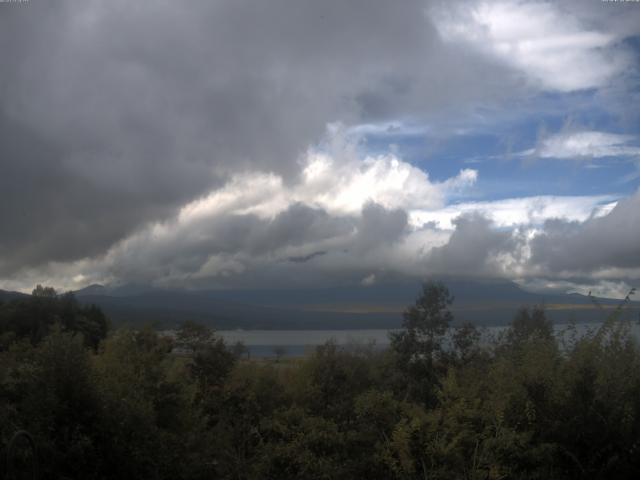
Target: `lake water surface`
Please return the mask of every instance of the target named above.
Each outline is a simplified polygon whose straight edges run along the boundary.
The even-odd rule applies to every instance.
[[[216,332],[225,339],[226,343],[232,345],[240,341],[246,346],[252,356],[261,357],[269,357],[276,356],[276,351],[285,356],[300,356],[313,350],[316,346],[321,345],[331,340],[340,345],[366,345],[374,343],[376,347],[383,348],[389,346],[389,333],[394,330],[380,329],[366,329],[362,330],[221,330]],[[483,338],[487,340],[500,334],[507,327],[501,326],[480,328]],[[575,324],[576,335],[581,335],[588,331],[597,329],[601,324],[592,323]],[[571,334],[566,324],[561,324],[554,327],[558,336],[568,338]],[[634,323],[631,327],[635,337],[640,339],[640,325]]]

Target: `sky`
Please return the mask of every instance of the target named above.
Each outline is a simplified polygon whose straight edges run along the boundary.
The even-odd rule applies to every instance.
[[[310,0],[74,1],[28,1],[0,3],[0,288],[27,291],[40,282],[65,291],[96,283],[194,289],[369,285],[403,277],[458,275],[511,279],[532,290],[553,289],[622,296],[640,281],[640,3],[593,0],[539,1]]]

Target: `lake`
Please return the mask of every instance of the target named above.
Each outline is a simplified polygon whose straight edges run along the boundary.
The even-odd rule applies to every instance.
[[[215,332],[223,337],[227,344],[232,345],[240,341],[248,348],[252,357],[272,357],[276,356],[275,348],[280,347],[282,356],[300,356],[311,351],[317,346],[332,340],[339,345],[365,345],[374,343],[376,347],[384,348],[389,345],[389,332],[394,330],[382,329],[362,329],[358,330],[220,330]],[[480,328],[483,338],[489,339],[500,334],[507,327],[501,326]],[[588,331],[597,329],[601,323],[583,323],[575,325],[577,334],[581,335]],[[557,335],[568,337],[568,324],[559,324],[554,326]],[[632,323],[632,332],[636,338],[640,340],[640,324]]]

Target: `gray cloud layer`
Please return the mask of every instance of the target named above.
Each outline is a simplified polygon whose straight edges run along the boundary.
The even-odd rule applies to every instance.
[[[0,72],[0,149],[3,229],[0,233],[0,249],[11,254],[0,257],[0,272],[9,273],[22,265],[36,265],[49,260],[62,261],[96,254],[146,221],[167,218],[176,207],[216,187],[230,172],[256,169],[276,172],[292,179],[297,173],[297,156],[320,139],[327,122],[368,120],[415,113],[496,94],[510,81],[492,65],[466,53],[463,48],[443,46],[419,1],[404,2],[402,8],[386,1],[270,2],[226,1],[160,2],[34,1],[25,4],[0,6],[0,42],[3,68]]]
[[[354,123],[429,116],[468,109],[476,103],[499,102],[510,95],[526,95],[528,87],[514,67],[462,43],[442,41],[431,12],[448,4],[410,0],[399,4],[382,0],[268,1],[221,0],[180,2],[72,1],[49,2],[34,0],[23,4],[0,3],[0,170],[0,219],[0,276],[10,277],[26,267],[39,268],[51,262],[91,261],[112,263],[99,269],[121,280],[184,277],[242,273],[246,258],[304,257],[329,247],[354,254],[350,261],[327,254],[308,258],[304,266],[358,263],[357,274],[380,267],[382,257],[397,261],[389,247],[409,241],[406,211],[371,204],[352,217],[333,214],[319,207],[295,203],[271,219],[252,214],[221,215],[195,222],[158,242],[144,226],[162,222],[170,226],[181,206],[220,187],[236,173],[250,171],[276,172],[287,184],[299,181],[299,156],[322,137],[328,122]],[[480,216],[460,219],[448,245],[433,252],[427,263],[437,269],[486,268],[486,256],[510,248],[508,234],[496,231]],[[576,242],[584,252],[599,239],[597,230],[616,228],[601,219],[582,226],[550,222],[534,245],[533,261],[550,269],[576,267],[565,253]],[[637,255],[633,243],[620,243],[609,256],[601,252],[587,260],[588,267],[620,264],[617,254]],[[636,27],[618,14],[616,24],[626,31]],[[608,24],[608,16],[599,9],[588,17]],[[146,242],[143,249],[130,247],[137,242]]]
[[[536,265],[540,265],[550,272],[560,272],[564,271],[589,273],[601,269],[616,268],[625,269],[640,268],[640,190],[634,195],[620,201],[608,215],[590,219],[582,223],[559,220],[546,221],[543,233],[535,237],[531,243],[531,262]]]
[[[471,213],[459,217],[453,221],[455,229],[446,245],[433,248],[426,257],[426,269],[433,272],[477,276],[487,275],[492,276],[499,274],[492,260],[501,253],[511,253],[515,251],[517,246],[511,231],[497,230],[487,218],[478,213]]]

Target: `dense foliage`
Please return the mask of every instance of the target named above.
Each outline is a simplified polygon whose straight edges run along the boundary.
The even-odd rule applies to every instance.
[[[391,338],[391,348],[384,351],[368,346],[326,344],[302,359],[246,360],[205,327],[186,323],[175,337],[162,336],[151,329],[106,331],[104,316],[95,308],[78,306],[73,298],[42,289],[30,298],[0,304],[0,443],[3,447],[15,430],[26,429],[37,439],[44,478],[291,479],[589,479],[636,478],[640,472],[640,351],[625,322],[613,315],[595,332],[556,337],[541,308],[522,308],[505,334],[488,342],[470,325],[452,328],[449,307],[453,299],[442,284],[426,284],[420,298],[405,313],[404,329]]]

